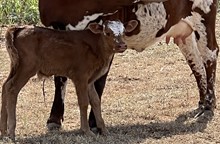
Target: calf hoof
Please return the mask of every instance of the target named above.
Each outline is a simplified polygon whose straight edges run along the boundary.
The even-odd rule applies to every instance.
[[[83,131],[83,132],[86,136],[90,136],[95,138],[96,137],[95,133],[94,133],[90,130],[86,130],[88,131]]]
[[[101,129],[100,130],[100,134],[104,136],[107,136],[109,133],[109,131],[105,128]]]
[[[61,119],[54,118],[50,117],[47,122],[47,126],[48,130],[53,130],[60,129],[62,125],[61,124]]]
[[[1,136],[6,136],[7,134],[7,130],[0,127]]]
[[[9,131],[8,136],[11,141],[15,142],[15,132],[10,132]]]
[[[13,139],[9,137],[4,137],[2,138],[3,144],[6,143],[10,144],[8,143],[12,144],[10,143],[16,143],[15,137],[14,139]]]
[[[2,136],[5,136],[7,133],[7,123],[5,124],[4,122],[3,124],[1,120],[0,122],[0,131]]]

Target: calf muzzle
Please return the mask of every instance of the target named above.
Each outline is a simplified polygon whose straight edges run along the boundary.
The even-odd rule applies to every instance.
[[[120,53],[124,52],[127,48],[127,45],[124,43],[120,43],[122,44],[117,45],[114,50],[115,53]]]

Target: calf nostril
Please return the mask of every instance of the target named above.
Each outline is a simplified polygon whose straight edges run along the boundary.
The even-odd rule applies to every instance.
[[[127,45],[125,44],[121,44],[117,47],[120,48],[127,48]]]

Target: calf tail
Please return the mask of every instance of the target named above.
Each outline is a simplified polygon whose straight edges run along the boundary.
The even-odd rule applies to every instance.
[[[11,27],[9,28],[8,29],[5,35],[6,41],[6,48],[10,58],[11,62],[11,71],[13,74],[18,66],[19,62],[19,57],[18,52],[14,44],[15,39],[16,37],[16,33],[23,28],[15,27]]]

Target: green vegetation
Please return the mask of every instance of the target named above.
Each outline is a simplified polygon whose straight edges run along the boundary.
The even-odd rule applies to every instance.
[[[9,24],[36,24],[40,22],[39,19],[38,4],[38,0],[0,0],[0,25]],[[220,8],[220,4],[219,2],[219,6]]]
[[[35,24],[39,23],[39,19],[38,4],[38,0],[0,0],[0,25],[7,24]]]

